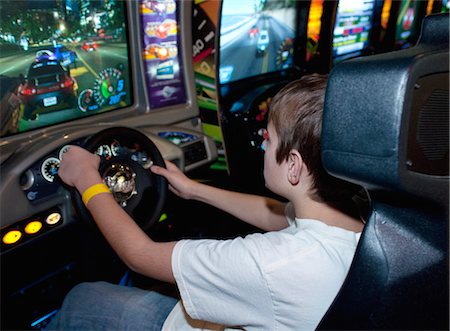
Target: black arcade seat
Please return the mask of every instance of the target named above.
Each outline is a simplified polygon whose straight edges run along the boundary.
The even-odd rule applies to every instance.
[[[327,170],[334,175],[359,184],[368,190],[371,201],[371,210],[348,275],[338,295],[318,327],[321,330],[403,330],[422,329],[433,330],[449,328],[448,202],[449,198],[449,18],[447,13],[425,17],[419,42],[411,49],[346,61],[338,65],[332,70],[327,91],[323,127],[322,157]]]

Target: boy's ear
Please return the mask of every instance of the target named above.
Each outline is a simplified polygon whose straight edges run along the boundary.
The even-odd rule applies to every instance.
[[[302,158],[300,154],[297,150],[293,149],[292,149],[289,154],[288,161],[288,174],[287,174],[289,182],[293,185],[297,185],[299,182],[303,167],[304,166]]]

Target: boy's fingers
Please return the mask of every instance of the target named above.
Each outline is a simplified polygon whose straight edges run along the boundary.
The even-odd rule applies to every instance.
[[[156,174],[161,174],[163,168],[159,166],[155,165],[152,165],[150,168],[151,171]]]
[[[152,165],[150,168],[153,173],[164,176],[168,176],[176,171],[179,171],[177,166],[169,161],[166,161],[165,164],[166,164],[166,168],[156,165]]]
[[[169,161],[165,160],[165,164],[168,170],[169,169],[173,169],[177,168],[175,164]]]

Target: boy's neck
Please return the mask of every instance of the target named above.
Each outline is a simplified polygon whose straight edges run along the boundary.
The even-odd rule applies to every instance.
[[[304,199],[293,201],[296,217],[302,219],[313,219],[324,223],[330,226],[334,226],[355,232],[361,232],[364,226],[362,221],[352,217],[326,203],[316,201],[306,196]]]

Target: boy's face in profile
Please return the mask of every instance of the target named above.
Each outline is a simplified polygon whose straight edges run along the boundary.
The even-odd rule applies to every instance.
[[[267,188],[273,192],[282,196],[282,192],[283,190],[286,177],[285,173],[286,165],[286,161],[284,161],[280,164],[277,163],[276,158],[276,152],[278,144],[278,137],[274,127],[270,121],[267,126],[267,130],[265,134],[264,147],[265,152],[264,157],[264,174],[265,184]]]

